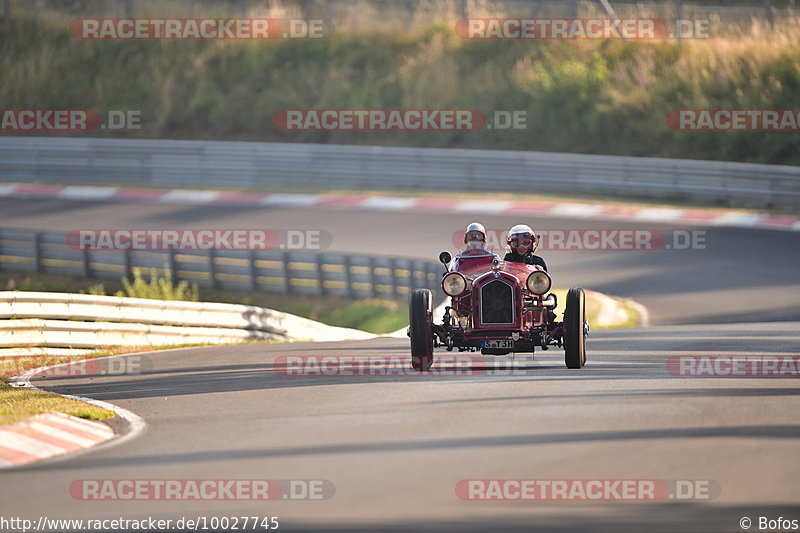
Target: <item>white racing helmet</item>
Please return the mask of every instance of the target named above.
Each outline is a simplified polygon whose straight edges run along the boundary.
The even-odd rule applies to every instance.
[[[524,256],[529,253],[533,253],[538,246],[536,236],[533,230],[530,226],[522,224],[514,226],[508,231],[507,242],[512,251]]]
[[[468,249],[482,249],[485,247],[486,239],[486,231],[483,225],[474,221],[468,225],[465,232],[464,242],[467,246]]]

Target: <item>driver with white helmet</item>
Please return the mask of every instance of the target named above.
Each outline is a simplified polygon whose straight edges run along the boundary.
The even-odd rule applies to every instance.
[[[486,231],[483,225],[477,222],[473,222],[468,225],[465,232],[464,241],[467,250],[484,250],[486,242]]]
[[[465,249],[459,253],[452,265],[450,270],[458,270],[459,259],[472,256],[474,257],[488,254],[485,248],[486,242],[486,232],[484,226],[476,221],[467,226],[464,237]]]
[[[511,250],[504,258],[505,261],[510,261],[524,263],[531,265],[540,265],[546,272],[547,268],[545,261],[540,257],[534,254],[538,246],[536,235],[531,227],[523,224],[513,226],[509,231],[507,238],[507,243]]]

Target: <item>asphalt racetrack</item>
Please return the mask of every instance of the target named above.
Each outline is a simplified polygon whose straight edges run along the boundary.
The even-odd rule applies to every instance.
[[[64,231],[80,228],[262,228],[325,229],[334,237],[330,250],[434,258],[442,248],[453,250],[452,234],[474,219],[498,230],[522,221],[538,229],[652,228],[665,231],[705,229],[706,249],[645,251],[554,251],[544,253],[556,286],[580,286],[635,299],[649,308],[652,328],[592,331],[587,343],[588,364],[583,370],[566,370],[561,349],[524,357],[476,361],[464,367],[442,365],[431,375],[290,375],[285,365],[288,356],[408,357],[407,340],[380,338],[361,342],[266,344],[171,350],[137,356],[144,371],[133,375],[38,379],[33,382],[50,390],[108,401],[139,414],[149,425],[143,434],[123,444],[0,474],[0,501],[6,516],[63,518],[279,516],[281,529],[355,531],[742,531],[739,520],[748,517],[757,531],[759,517],[800,519],[798,448],[800,433],[797,377],[682,377],[669,370],[670,357],[710,355],[781,356],[800,354],[800,237],[799,233],[735,228],[689,228],[615,221],[325,209],[263,209],[2,199],[0,203],[0,226]],[[325,481],[325,498],[264,501],[82,501],[69,489],[81,480],[258,479]],[[492,479],[581,480],[625,480],[690,481],[695,494],[670,492],[657,501],[473,501],[460,497],[459,482]]]

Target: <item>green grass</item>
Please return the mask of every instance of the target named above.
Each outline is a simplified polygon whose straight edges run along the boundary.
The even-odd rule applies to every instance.
[[[65,398],[51,393],[30,389],[14,388],[0,381],[0,425],[14,424],[34,415],[51,411],[61,412],[75,417],[93,420],[102,420],[116,416],[111,411],[82,402]]]
[[[5,108],[39,107],[142,110],[142,130],[118,134],[163,138],[274,141],[512,149],[800,164],[800,136],[795,133],[689,133],[670,130],[664,119],[670,110],[684,108],[795,108],[800,87],[800,30],[796,24],[773,30],[757,26],[737,36],[679,42],[611,41],[465,41],[455,34],[453,20],[446,17],[409,32],[396,29],[332,33],[324,38],[256,42],[126,41],[77,41],[68,35],[63,21],[19,17],[0,19],[0,72],[12,82],[0,85],[0,100]],[[529,118],[527,131],[484,130],[473,132],[283,132],[272,126],[273,113],[288,108],[474,108],[489,112],[496,110],[524,110]]]
[[[330,325],[357,329],[377,334],[389,333],[407,325],[408,319],[407,299],[352,299],[331,296],[325,297],[260,293],[249,293],[233,291],[214,291],[202,290],[201,300],[254,305],[285,312],[318,321]]]
[[[195,283],[190,283],[184,280],[177,282],[173,282],[170,270],[132,268],[133,280],[121,279],[122,288],[113,294],[118,297],[143,298],[150,299],[188,301],[199,301],[199,286]],[[96,295],[107,295],[104,284],[98,284],[90,287],[87,292]]]

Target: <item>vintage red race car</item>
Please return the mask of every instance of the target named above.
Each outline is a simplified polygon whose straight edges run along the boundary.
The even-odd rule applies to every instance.
[[[443,346],[449,351],[479,351],[486,355],[504,355],[523,352],[533,353],[537,346],[545,350],[552,346],[564,347],[566,367],[573,369],[582,368],[586,361],[585,345],[589,327],[585,317],[585,296],[582,288],[574,287],[568,291],[563,322],[556,321],[554,311],[558,304],[556,294],[548,294],[552,284],[549,274],[539,266],[501,260],[497,255],[482,249],[462,251],[451,265],[452,255],[444,250],[438,258],[447,268],[441,283],[444,293],[452,299],[450,305],[446,306],[442,324],[434,323],[432,313],[432,295],[429,289],[418,289],[411,293],[409,310],[412,365],[416,371],[427,371],[434,362],[434,347]]]

